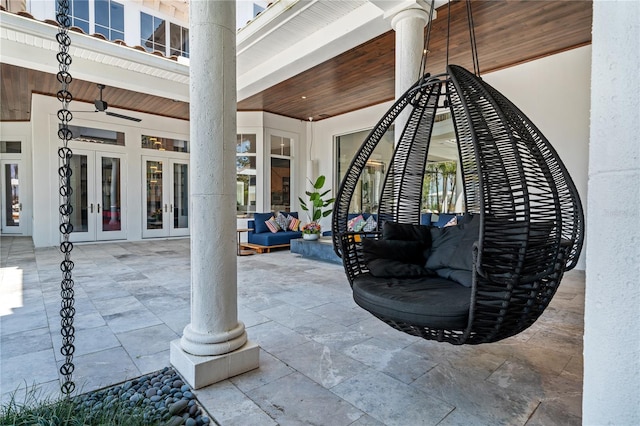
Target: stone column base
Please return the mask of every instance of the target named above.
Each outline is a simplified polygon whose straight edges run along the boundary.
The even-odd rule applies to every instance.
[[[170,342],[170,363],[192,388],[198,389],[257,368],[259,367],[259,345],[248,340],[241,348],[226,354],[214,356],[197,356],[187,353],[181,348],[180,339],[176,339]]]

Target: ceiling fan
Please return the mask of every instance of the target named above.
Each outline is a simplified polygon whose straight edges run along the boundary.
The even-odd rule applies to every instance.
[[[99,91],[99,99],[94,100],[95,112],[103,112],[107,115],[119,118],[137,122],[141,122],[141,119],[121,114],[109,111],[107,111],[108,107],[108,103],[103,100],[103,90],[106,86],[102,84],[97,84]],[[78,112],[93,112],[91,111],[75,111]]]

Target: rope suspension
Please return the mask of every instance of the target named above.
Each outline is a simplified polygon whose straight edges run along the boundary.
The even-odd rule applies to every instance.
[[[57,79],[62,88],[57,92],[57,98],[61,103],[61,108],[57,114],[60,124],[58,132],[58,136],[64,145],[58,151],[61,164],[58,171],[60,182],[59,194],[62,200],[59,211],[61,217],[59,229],[62,236],[60,250],[64,255],[64,259],[59,266],[62,272],[61,291],[61,307],[60,311],[62,343],[61,353],[65,358],[60,370],[64,380],[61,386],[62,393],[68,396],[75,390],[75,384],[72,379],[74,368],[73,362],[75,331],[73,324],[75,311],[72,272],[74,264],[69,258],[74,245],[68,240],[73,228],[70,219],[73,209],[71,202],[72,189],[71,184],[72,170],[70,166],[72,152],[67,143],[73,137],[68,125],[72,118],[72,114],[68,108],[72,98],[69,88],[72,78],[68,70],[72,60],[69,54],[69,49],[71,42],[68,32],[70,26],[69,9],[69,0],[58,0],[56,18],[59,28],[56,38],[59,45],[59,51],[56,57],[59,64]]]

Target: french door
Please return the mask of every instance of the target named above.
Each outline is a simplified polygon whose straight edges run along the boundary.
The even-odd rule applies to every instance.
[[[1,229],[3,234],[21,234],[25,225],[22,211],[23,203],[20,192],[21,187],[20,182],[20,173],[22,173],[22,162],[19,160],[2,160],[0,163],[1,172],[0,183],[2,190],[0,203],[1,209]]]
[[[69,239],[75,242],[120,239],[126,239],[125,212],[125,199],[126,201],[124,173],[125,169],[125,154],[89,151],[74,149],[70,164],[72,170],[71,181],[72,194],[71,199],[73,210],[70,219],[73,229]]]
[[[189,235],[189,174],[188,170],[189,165],[187,160],[182,160],[143,156],[143,180],[145,187],[143,194],[143,237],[184,236]]]

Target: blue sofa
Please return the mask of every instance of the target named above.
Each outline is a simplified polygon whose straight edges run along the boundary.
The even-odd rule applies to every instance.
[[[270,213],[254,213],[254,219],[248,221],[247,227],[254,230],[248,232],[247,244],[242,245],[253,249],[260,253],[265,251],[268,252],[273,248],[288,247],[292,239],[302,238],[302,232],[297,231],[283,230],[273,234],[266,225],[265,221],[278,214]],[[297,212],[282,212],[285,216],[288,215],[298,218]]]

